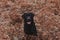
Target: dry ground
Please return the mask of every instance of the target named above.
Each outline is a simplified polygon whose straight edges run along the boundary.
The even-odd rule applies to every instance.
[[[36,37],[37,39],[36,40],[56,40],[60,40],[60,0],[0,0],[0,40],[25,40],[23,39],[24,37],[23,25],[23,21],[22,17],[21,17],[24,12],[33,12],[35,15],[34,19],[35,23],[38,33],[38,37]],[[31,40],[35,40],[33,37],[32,38]]]

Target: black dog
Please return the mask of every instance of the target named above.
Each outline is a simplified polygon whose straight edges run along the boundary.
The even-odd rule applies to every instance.
[[[34,14],[32,13],[24,13],[22,16],[22,17],[24,20],[24,30],[25,34],[30,35],[38,36],[37,35],[37,31],[35,26],[34,19],[33,20]]]

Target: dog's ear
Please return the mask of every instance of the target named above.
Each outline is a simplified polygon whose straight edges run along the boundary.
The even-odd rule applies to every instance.
[[[34,15],[35,14],[31,13],[32,17],[34,17]]]
[[[22,17],[23,19],[25,16],[25,14],[23,14]]]

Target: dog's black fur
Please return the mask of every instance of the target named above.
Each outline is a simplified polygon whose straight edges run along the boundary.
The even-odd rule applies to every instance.
[[[22,17],[24,20],[24,30],[25,34],[30,35],[38,36],[37,35],[37,31],[35,26],[34,19],[33,20],[34,14],[32,13],[24,13],[22,16]],[[27,24],[27,22],[31,22],[31,24]],[[29,17],[30,17],[30,19],[26,19]]]

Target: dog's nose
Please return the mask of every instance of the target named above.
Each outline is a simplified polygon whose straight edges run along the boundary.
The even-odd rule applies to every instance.
[[[32,19],[29,17],[27,17],[27,19]]]

